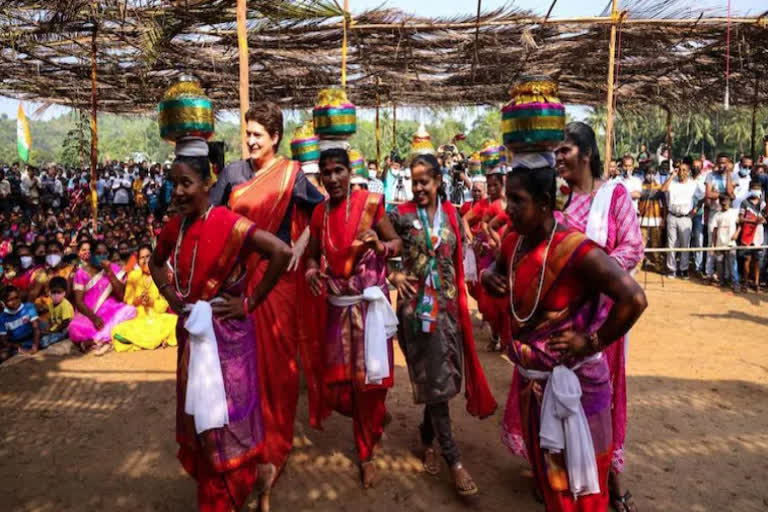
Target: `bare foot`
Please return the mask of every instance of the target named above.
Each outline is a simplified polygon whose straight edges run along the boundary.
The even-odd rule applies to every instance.
[[[93,351],[95,356],[99,357],[104,355],[111,351],[113,347],[110,343],[107,343],[103,344],[98,347]]]
[[[260,494],[270,491],[277,473],[277,469],[274,464],[269,463],[267,464],[258,464],[258,477],[256,487]]]
[[[463,497],[472,496],[478,493],[478,488],[471,476],[460,462],[452,466],[451,470],[453,474],[454,481],[457,493]]]
[[[363,488],[367,489],[375,487],[376,469],[373,460],[369,460],[360,464],[361,476]]]
[[[259,499],[258,510],[260,512],[269,512],[270,508],[270,498],[271,490],[266,490],[259,495]]]

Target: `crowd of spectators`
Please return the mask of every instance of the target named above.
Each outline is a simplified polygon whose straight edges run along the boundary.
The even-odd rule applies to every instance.
[[[646,268],[664,273],[667,277],[688,279],[692,274],[702,280],[743,291],[751,288],[757,291],[766,284],[765,250],[747,248],[764,246],[764,225],[768,217],[765,200],[768,193],[768,170],[762,156],[755,162],[750,156],[744,156],[736,163],[726,154],[719,154],[713,163],[704,155],[674,160],[667,158],[668,154],[662,149],[654,160],[644,150],[636,157],[628,155],[610,164],[610,177],[623,183],[630,192],[634,201],[646,248],[695,249],[717,247],[718,251],[647,253],[644,264]]]
[[[17,164],[1,167],[0,178],[0,299],[3,307],[0,316],[0,361],[20,352],[34,352],[68,337],[70,324],[79,313],[96,326],[102,325],[105,319],[99,318],[100,308],[86,306],[82,294],[88,286],[77,287],[77,272],[87,281],[102,273],[112,274],[124,282],[131,271],[141,270],[138,260],[141,246],[147,257],[162,226],[166,221],[172,190],[170,181],[165,179],[169,166],[130,162],[124,163],[113,162],[99,169],[96,190],[98,206],[96,228],[93,222],[89,172],[49,165],[41,169]],[[122,302],[126,295],[125,287],[110,287],[114,299]],[[146,304],[148,293],[133,296],[134,305]],[[95,348],[85,343],[83,350]]]

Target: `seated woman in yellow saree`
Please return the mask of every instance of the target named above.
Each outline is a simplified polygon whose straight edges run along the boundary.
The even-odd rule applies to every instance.
[[[112,336],[115,352],[135,351],[143,349],[152,350],[162,346],[177,346],[176,333],[177,315],[168,312],[168,303],[161,295],[150,274],[148,265],[152,250],[150,246],[144,245],[139,248],[138,255],[139,268],[135,269],[128,274],[124,299],[125,303],[134,306],[137,311],[137,316],[116,326],[112,332]]]

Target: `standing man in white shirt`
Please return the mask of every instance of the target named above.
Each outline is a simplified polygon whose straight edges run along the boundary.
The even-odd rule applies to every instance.
[[[753,163],[753,159],[747,156],[743,156],[740,161],[740,163],[736,166],[736,170],[732,173],[731,178],[734,187],[733,194],[733,199],[731,208],[737,210],[740,208],[742,201],[748,197],[749,193],[751,177],[751,171]]]
[[[680,164],[679,171],[673,170],[672,174],[661,189],[668,194],[667,234],[668,248],[690,248],[692,225],[692,218],[697,212],[698,202],[703,200],[703,196],[700,192],[700,188],[696,182],[690,178],[690,163],[686,161]],[[676,253],[670,251],[667,255],[667,265],[668,277],[675,278],[677,273],[677,266]],[[684,279],[688,278],[689,252],[681,252],[680,259],[679,275]]]

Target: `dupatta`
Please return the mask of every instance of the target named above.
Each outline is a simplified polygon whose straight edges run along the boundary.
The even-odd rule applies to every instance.
[[[465,390],[465,395],[467,402],[466,408],[469,414],[483,419],[493,414],[497,408],[497,404],[490,390],[482,367],[476,352],[471,320],[469,315],[467,295],[463,264],[462,238],[457,219],[457,212],[454,206],[448,201],[442,201],[442,213],[447,216],[451,227],[457,239],[457,244],[453,259],[453,263],[456,270],[456,286],[458,293],[457,298],[460,324],[463,337],[463,343]],[[412,201],[398,206],[399,211],[403,214],[417,214],[417,205]]]

